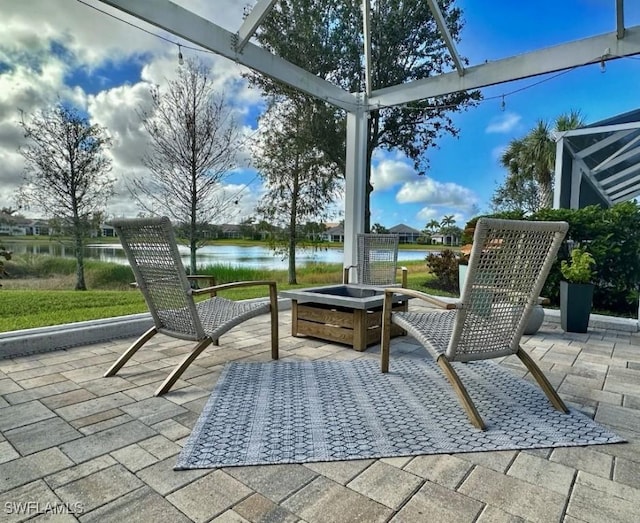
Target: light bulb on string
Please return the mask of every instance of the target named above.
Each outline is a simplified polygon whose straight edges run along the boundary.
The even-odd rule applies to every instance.
[[[178,57],[178,63],[181,67],[184,63],[184,61],[182,53],[180,44],[178,44],[178,50],[179,48]]]
[[[506,107],[505,97],[506,96],[502,95],[502,98],[500,106],[500,110],[504,112]]]
[[[610,48],[606,48],[601,56],[600,63],[600,69],[601,73],[605,73],[606,72],[606,68],[605,57],[610,56],[611,52]]]

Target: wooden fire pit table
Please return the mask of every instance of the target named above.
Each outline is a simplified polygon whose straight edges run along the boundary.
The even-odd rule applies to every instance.
[[[364,351],[369,345],[380,343],[382,327],[382,312],[384,296],[384,289],[355,285],[335,285],[295,290],[280,291],[280,296],[292,299],[292,336],[307,335],[329,341],[351,345],[356,351]],[[405,296],[393,296],[393,310],[406,311],[409,297]],[[405,331],[396,325],[391,325],[391,337],[405,334]]]

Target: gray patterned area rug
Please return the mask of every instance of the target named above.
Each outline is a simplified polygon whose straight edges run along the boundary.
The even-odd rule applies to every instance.
[[[229,363],[224,369],[214,390],[178,459],[175,469],[212,468],[227,466],[344,460],[429,454],[588,445],[620,442],[625,441],[573,408],[568,416],[553,409],[540,389],[495,363],[486,361],[459,365],[457,369],[487,426],[483,433],[472,426],[448,382],[433,360],[393,359],[389,374],[381,374],[378,361],[366,360],[348,362],[328,361],[300,362]]]

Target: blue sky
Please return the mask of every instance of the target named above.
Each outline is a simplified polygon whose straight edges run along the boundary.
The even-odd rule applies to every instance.
[[[75,0],[0,0],[0,206],[15,206],[14,193],[21,181],[22,159],[16,150],[23,140],[18,126],[19,108],[29,113],[54,102],[58,96],[71,100],[88,113],[93,121],[107,127],[113,137],[113,174],[119,179],[118,192],[107,211],[114,216],[134,216],[138,211],[125,190],[124,179],[144,171],[139,158],[146,142],[135,110],[147,103],[150,84],[163,84],[176,73],[178,46],[100,13]],[[445,215],[455,215],[459,227],[477,211],[488,212],[491,196],[506,174],[499,164],[499,156],[511,139],[522,137],[539,119],[551,120],[572,109],[580,110],[589,123],[637,108],[640,89],[640,57],[608,61],[603,74],[598,64],[577,68],[561,75],[548,75],[483,89],[484,101],[471,110],[453,116],[460,133],[459,138],[443,137],[437,147],[426,152],[431,167],[424,177],[416,174],[411,161],[396,152],[376,154],[373,174],[372,221],[388,227],[401,223],[420,229],[431,219],[439,220]],[[615,0],[577,0],[522,2],[503,0],[459,0],[466,22],[458,49],[472,65],[615,30]],[[258,91],[246,88],[238,65],[211,54],[182,49],[185,56],[196,55],[210,63],[216,87],[224,91],[250,135],[255,131],[255,121],[263,106]],[[240,203],[224,221],[237,221],[251,215],[264,189],[252,168],[243,168],[226,179],[225,193],[239,197]],[[176,2],[235,32],[240,24],[244,2],[224,0],[213,3],[202,0],[183,0]],[[115,11],[94,0],[87,2],[177,43],[185,42]],[[625,25],[640,25],[640,2],[626,0]]]

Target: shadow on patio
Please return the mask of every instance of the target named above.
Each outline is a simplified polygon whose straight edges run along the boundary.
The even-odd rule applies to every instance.
[[[152,394],[190,344],[160,336],[137,354],[117,377],[102,378],[102,374],[132,341],[128,339],[0,360],[0,507],[4,521],[20,521],[33,517],[37,511],[67,513],[61,520],[100,521],[364,521],[636,521],[640,501],[640,334],[594,328],[586,335],[563,333],[556,324],[545,323],[537,335],[525,338],[523,346],[540,365],[566,402],[627,439],[623,444],[547,449],[469,453],[299,464],[174,471],[175,460],[219,377],[223,364],[231,360],[270,361],[269,317],[265,315],[240,325],[221,338],[221,347],[208,348],[189,368],[171,392],[160,398]],[[379,359],[379,344],[363,352],[309,338],[290,337],[291,311],[280,313],[280,359],[311,360]],[[392,340],[392,356],[423,351],[409,336]],[[516,359],[501,362],[522,376],[525,370]]]

